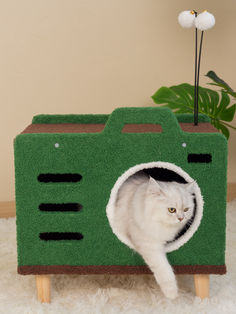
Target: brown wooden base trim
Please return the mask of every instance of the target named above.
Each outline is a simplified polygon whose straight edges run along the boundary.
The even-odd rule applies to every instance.
[[[222,275],[226,273],[226,265],[174,265],[173,268],[175,272],[175,274],[217,274]]]
[[[59,265],[36,265],[30,266],[18,266],[18,273],[23,275],[48,274],[79,274],[83,275],[94,274],[153,274],[147,266],[125,266],[113,265],[109,266],[105,265],[95,266],[81,266]],[[226,265],[174,265],[173,268],[176,274],[226,274]]]

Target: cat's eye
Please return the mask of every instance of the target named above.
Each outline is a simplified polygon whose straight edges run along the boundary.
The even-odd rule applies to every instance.
[[[171,213],[175,213],[176,211],[176,209],[174,208],[168,208],[168,211]]]
[[[184,212],[187,212],[189,209],[190,208],[184,208]]]

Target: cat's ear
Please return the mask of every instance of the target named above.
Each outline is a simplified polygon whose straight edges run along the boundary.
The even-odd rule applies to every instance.
[[[160,186],[158,182],[150,176],[148,186],[148,192],[152,194],[160,194],[158,195],[162,194],[162,191]]]

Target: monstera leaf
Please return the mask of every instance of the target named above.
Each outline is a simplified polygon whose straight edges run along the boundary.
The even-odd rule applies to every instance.
[[[198,112],[206,115],[211,118],[211,123],[218,129],[228,138],[230,133],[228,128],[236,129],[236,128],[228,123],[233,120],[236,108],[236,104],[230,105],[230,99],[228,95],[225,91],[218,92],[210,89],[201,87],[199,85],[199,98],[198,103],[199,105]],[[184,83],[179,85],[168,87],[161,87],[152,97],[152,98],[156,104],[163,104],[163,106],[168,107],[176,113],[194,113],[194,86]]]
[[[207,84],[217,86],[221,88],[222,88],[222,90],[229,94],[235,98],[236,98],[236,93],[225,81],[218,77],[216,73],[214,71],[210,71],[205,75],[213,81],[213,83],[209,83]]]

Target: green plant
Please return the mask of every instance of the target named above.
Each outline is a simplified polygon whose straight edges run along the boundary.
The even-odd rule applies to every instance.
[[[230,88],[228,84],[218,77],[213,71],[209,71],[206,76],[212,79],[214,83],[208,83],[222,88],[220,92],[210,89],[199,86],[199,98],[198,103],[199,105],[198,112],[207,115],[210,119],[212,124],[223,133],[226,137],[228,139],[230,135],[229,128],[236,130],[236,127],[228,123],[233,120],[236,108],[236,103],[230,106],[230,99],[229,95],[235,97],[236,93]],[[183,84],[167,87],[164,86],[156,91],[152,98],[156,104],[163,104],[163,106],[168,107],[173,110],[176,114],[181,113],[194,113],[194,86],[186,83]]]
[[[230,95],[236,100],[236,92],[234,92],[232,88],[223,80],[217,76],[217,75],[214,71],[210,71],[205,75],[208,77],[214,82],[212,83],[207,83],[210,85],[214,85],[223,89],[220,90],[222,90]]]

